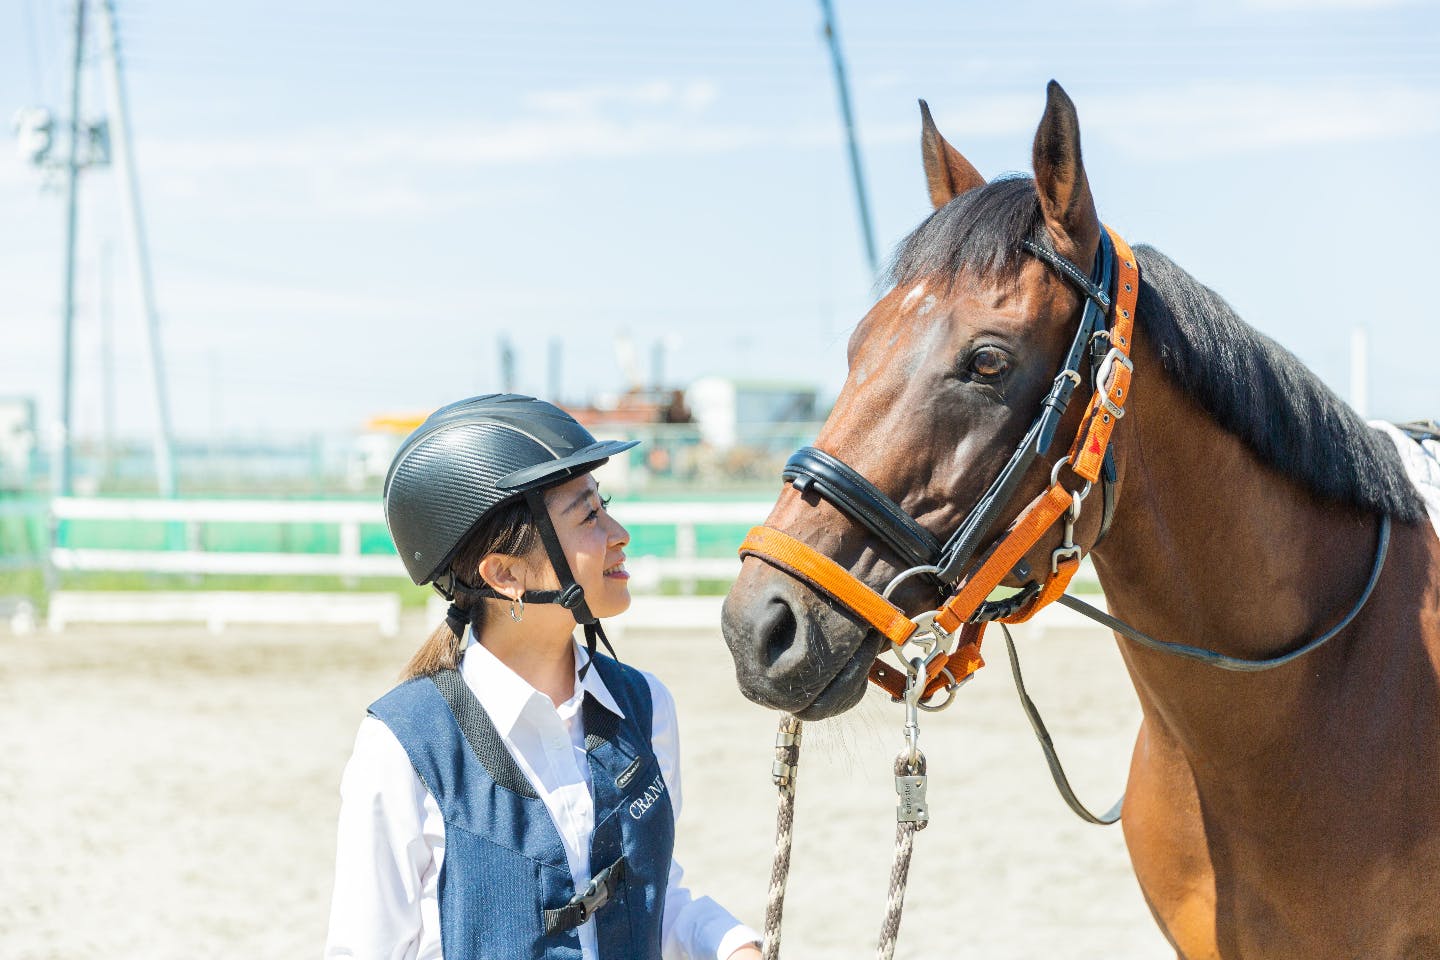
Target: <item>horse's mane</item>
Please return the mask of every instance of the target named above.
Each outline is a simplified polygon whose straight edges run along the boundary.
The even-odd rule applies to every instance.
[[[1291,353],[1244,322],[1220,296],[1191,277],[1159,251],[1144,245],[1135,247],[1142,278],[1136,324],[1154,344],[1166,374],[1224,428],[1239,438],[1265,463],[1324,499],[1413,523],[1425,518],[1423,506],[1390,440],[1373,429]],[[896,285],[936,276],[954,278],[962,271],[991,282],[1016,282],[1025,256],[1020,241],[1044,242],[1044,226],[1032,179],[1008,176],[970,191],[933,213],[898,247],[888,275]]]

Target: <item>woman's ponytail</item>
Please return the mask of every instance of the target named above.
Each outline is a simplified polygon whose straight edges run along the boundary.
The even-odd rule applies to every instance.
[[[424,676],[431,676],[444,669],[458,669],[465,646],[465,627],[471,627],[478,641],[482,633],[487,611],[486,600],[461,584],[476,582],[480,562],[487,554],[495,553],[523,557],[534,551],[540,541],[528,507],[522,500],[496,509],[464,541],[450,566],[454,574],[455,594],[445,618],[417,650],[401,674],[402,681]]]

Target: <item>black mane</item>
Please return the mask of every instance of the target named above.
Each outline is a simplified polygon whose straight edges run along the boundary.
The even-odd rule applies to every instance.
[[[1247,445],[1260,460],[1324,499],[1413,523],[1425,519],[1424,507],[1391,441],[1372,428],[1291,353],[1244,322],[1220,296],[1191,277],[1159,251],[1144,245],[1135,247],[1142,278],[1136,323],[1154,343],[1165,373],[1221,425]],[[1020,241],[1045,242],[1043,220],[1032,179],[1010,176],[968,192],[932,214],[897,248],[888,277],[897,286],[927,277],[954,278],[963,270],[980,279],[996,283],[1017,282],[1025,256]]]

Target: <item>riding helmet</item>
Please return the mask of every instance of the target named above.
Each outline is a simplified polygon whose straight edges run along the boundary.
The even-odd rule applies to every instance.
[[[573,610],[579,623],[593,622],[570,572],[544,504],[542,490],[593,470],[613,456],[635,446],[639,441],[598,441],[569,414],[549,403],[518,394],[487,394],[452,403],[435,411],[403,442],[390,467],[384,485],[385,520],[406,569],[415,584],[431,583],[446,599],[453,599],[455,585],[448,565],[469,534],[498,506],[520,498],[526,499],[561,584],[561,591],[527,594],[525,602],[560,602]]]

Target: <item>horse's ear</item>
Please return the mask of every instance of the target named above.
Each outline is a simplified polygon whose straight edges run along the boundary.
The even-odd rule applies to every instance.
[[[1037,190],[1047,230],[1057,252],[1087,270],[1099,241],[1100,224],[1082,161],[1078,117],[1073,103],[1058,83],[1051,79],[1047,88],[1047,105],[1033,143],[1033,161]]]
[[[986,181],[970,162],[946,141],[936,127],[926,101],[921,99],[919,103],[922,116],[922,129],[921,144],[924,167],[931,200],[935,210],[944,206],[953,198],[973,188],[984,185]]]

